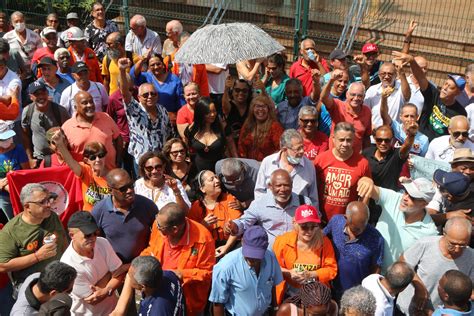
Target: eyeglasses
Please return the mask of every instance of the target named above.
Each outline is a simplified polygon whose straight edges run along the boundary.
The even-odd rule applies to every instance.
[[[291,147],[287,148],[291,150],[294,152],[304,152],[304,146],[303,145],[296,148],[289,148]]]
[[[459,136],[463,136],[464,138],[468,138],[469,136],[469,132],[465,131],[466,132],[455,131],[457,132],[453,132],[452,134],[454,138],[458,138]]]
[[[240,89],[242,88],[235,88],[232,90],[236,93],[248,93],[249,91],[250,90],[246,88]]]
[[[171,155],[176,156],[179,154],[183,155],[187,154],[186,153],[185,149],[180,149],[182,150],[170,151],[170,153]]]
[[[117,188],[111,188],[117,190],[122,193],[126,193],[129,189],[133,189],[134,185],[134,183],[132,182],[129,183],[121,187]]]
[[[301,229],[306,231],[307,230],[314,230],[314,229],[319,227],[320,226],[316,224],[312,224],[307,223],[303,224],[300,224],[299,226]]]
[[[467,245],[459,244],[455,244],[448,240],[448,239],[445,233],[444,236],[446,242],[447,248],[451,250],[460,249],[464,249],[470,247]]]
[[[244,177],[243,173],[242,175],[241,173],[238,178],[233,180],[229,180],[224,177],[226,176],[222,176],[221,179],[223,183],[224,181],[224,183],[229,185],[233,185],[237,183],[241,183],[243,181]]]
[[[142,94],[141,93],[141,97],[145,98],[149,98],[150,96],[150,98],[158,96],[157,95],[157,93],[155,92],[146,92]]]
[[[94,161],[98,158],[100,159],[104,158],[107,154],[108,153],[102,152],[101,153],[89,155],[87,158],[92,161]]]
[[[146,166],[144,167],[145,171],[150,172],[154,171],[152,170],[157,170],[157,171],[162,169],[163,167],[163,165],[161,164],[156,164],[158,165],[150,166]]]
[[[391,142],[392,140],[393,139],[385,138],[375,138],[375,141],[378,143],[387,143],[387,144]]]
[[[26,203],[32,203],[38,205],[45,206],[50,204],[54,202],[55,199],[51,197],[48,197],[40,201],[29,201]]]
[[[385,73],[379,73],[379,76],[381,77],[390,76],[388,77],[392,77],[396,74],[388,72],[383,72]]]
[[[300,119],[300,120],[304,125],[308,125],[309,123],[316,124],[317,120],[318,119]]]
[[[158,230],[163,231],[167,230],[168,228],[173,227],[173,225],[165,226],[161,226],[158,222],[157,220],[156,223],[157,221],[157,226]]]

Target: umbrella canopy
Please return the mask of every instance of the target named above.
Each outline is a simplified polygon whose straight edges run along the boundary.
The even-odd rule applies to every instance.
[[[175,56],[175,60],[180,63],[197,64],[205,64],[214,63],[233,64],[240,61],[265,57],[285,49],[281,44],[257,26],[249,23],[230,23],[228,24],[208,25],[194,32],[178,51]]]

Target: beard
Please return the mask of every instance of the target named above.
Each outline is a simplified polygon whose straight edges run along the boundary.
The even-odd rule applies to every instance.
[[[108,50],[107,51],[107,56],[112,60],[120,58],[120,54],[121,55],[119,50],[114,49],[110,49]]]

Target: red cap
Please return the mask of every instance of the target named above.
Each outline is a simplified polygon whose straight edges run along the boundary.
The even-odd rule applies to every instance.
[[[362,53],[378,52],[378,46],[376,44],[372,43],[365,43],[362,49]]]
[[[317,223],[321,223],[321,221],[319,217],[318,212],[316,208],[310,205],[301,205],[296,209],[294,218],[296,222],[296,223],[300,224],[310,222]]]

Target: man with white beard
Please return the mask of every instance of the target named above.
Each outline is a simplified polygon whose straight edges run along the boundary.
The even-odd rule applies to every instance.
[[[432,140],[428,148],[425,158],[441,161],[449,162],[452,160],[455,149],[460,148],[468,148],[474,151],[474,143],[469,138],[469,121],[465,116],[459,115],[451,118],[451,120],[448,129],[449,135],[440,136]]]

